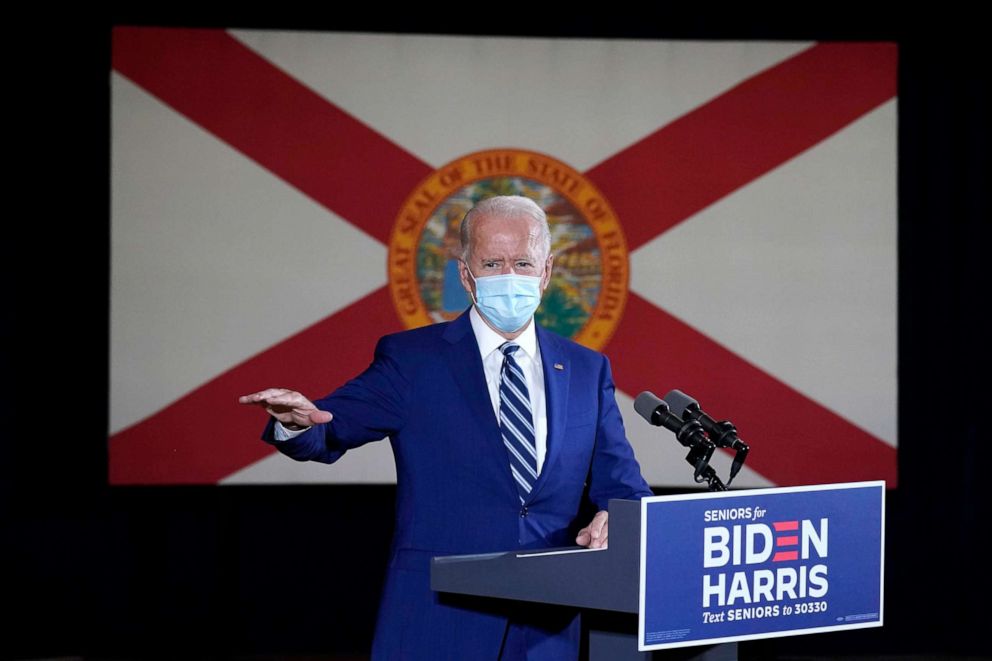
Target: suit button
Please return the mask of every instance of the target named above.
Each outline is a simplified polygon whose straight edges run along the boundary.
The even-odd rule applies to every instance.
[[[528,509],[525,505],[520,511],[520,517],[523,518],[527,516],[528,514]]]

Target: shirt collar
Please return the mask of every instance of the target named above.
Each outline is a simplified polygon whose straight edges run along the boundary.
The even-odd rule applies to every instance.
[[[483,361],[491,353],[496,350],[507,341],[487,325],[473,304],[470,311],[471,324]],[[513,342],[519,345],[524,352],[532,359],[537,359],[537,343],[535,327],[536,321],[532,318],[526,329]]]

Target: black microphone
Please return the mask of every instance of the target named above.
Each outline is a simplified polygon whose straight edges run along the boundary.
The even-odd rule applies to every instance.
[[[715,449],[715,445],[707,437],[700,423],[694,420],[684,420],[672,413],[668,404],[649,391],[645,391],[637,396],[634,403],[635,411],[651,424],[655,426],[662,426],[674,432],[679,443],[691,449],[685,459],[694,467],[694,478],[698,483],[704,479],[708,481],[713,480],[722,486],[714,471],[709,465],[709,461]]]
[[[697,401],[679,390],[673,390],[666,394],[663,401],[669,406],[669,410],[675,415],[686,421],[694,420],[699,422],[712,440],[717,446],[735,449],[742,443],[738,436],[736,428],[728,421],[716,421],[702,410]]]
[[[681,444],[687,447],[693,447],[700,443],[709,443],[701,425],[697,422],[683,419],[671,411],[668,404],[649,391],[644,391],[635,398],[634,405],[634,410],[653,426],[662,426],[675,433],[677,438]]]
[[[696,400],[677,389],[671,391],[665,395],[664,400],[672,414],[678,416],[686,422],[697,421],[707,433],[714,444],[719,447],[731,448],[739,453],[732,464],[730,482],[740,469],[749,450],[749,446],[740,439],[735,426],[728,421],[716,421],[702,410]]]

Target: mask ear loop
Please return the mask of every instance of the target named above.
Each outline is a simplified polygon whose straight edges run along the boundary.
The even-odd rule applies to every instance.
[[[549,253],[545,260],[543,270],[544,268],[544,273],[540,276],[543,281],[544,275],[549,274],[549,260],[553,259],[553,254],[549,252]],[[550,274],[547,282],[541,289],[542,298],[544,292],[550,285]]]
[[[459,260],[464,264],[465,268],[469,275],[472,280],[473,284],[477,285],[477,280],[472,273],[470,268],[467,262],[463,259]],[[478,303],[474,293],[470,287],[469,293],[474,305],[478,308]]]

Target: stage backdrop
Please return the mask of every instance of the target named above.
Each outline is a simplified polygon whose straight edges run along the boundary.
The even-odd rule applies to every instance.
[[[114,30],[112,74],[112,233],[110,477],[112,484],[390,482],[396,478],[388,442],[368,444],[333,466],[293,462],[259,440],[265,414],[236,404],[238,395],[274,385],[321,397],[368,365],[378,336],[453,317],[468,304],[454,277],[459,218],[475,199],[498,193],[528,194],[548,209],[556,255],[555,275],[538,315],[544,324],[610,356],[625,424],[646,477],[654,485],[692,485],[683,450],[669,433],[649,426],[633,412],[632,398],[643,390],[683,389],[715,417],[731,419],[754,450],[737,484],[763,486],[896,478],[896,46],[888,43],[698,42],[470,37],[118,27]],[[726,456],[715,465],[725,476]]]

